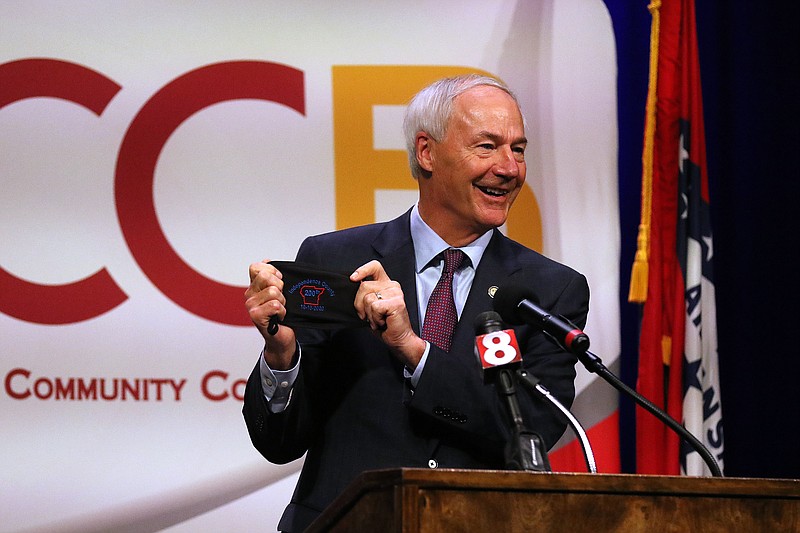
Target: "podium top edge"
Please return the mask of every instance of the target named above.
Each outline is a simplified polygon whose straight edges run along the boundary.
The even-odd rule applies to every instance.
[[[716,477],[678,476],[659,475],[530,472],[499,470],[437,469],[412,468],[398,468],[363,472],[348,488],[359,491],[390,485],[410,485],[422,487],[436,488],[540,491],[545,492],[654,493],[685,494],[723,496],[782,497],[800,500],[800,479]]]

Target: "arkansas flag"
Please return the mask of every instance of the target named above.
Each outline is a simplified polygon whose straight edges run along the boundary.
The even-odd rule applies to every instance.
[[[693,0],[654,0],[650,6],[652,17],[650,74],[643,156],[642,215],[629,299],[644,303],[640,334],[638,391],[677,419],[708,448],[722,468],[723,447],[722,416],[718,370],[715,300],[712,267],[713,255],[701,90]],[[702,458],[663,424],[639,407],[637,411],[637,473],[711,475]]]

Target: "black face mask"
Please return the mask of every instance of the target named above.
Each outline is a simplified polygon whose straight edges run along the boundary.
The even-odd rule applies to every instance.
[[[282,273],[284,284],[283,293],[286,300],[286,315],[281,324],[291,327],[301,327],[321,329],[333,329],[361,327],[369,324],[359,318],[354,307],[354,300],[360,284],[349,279],[349,274],[320,270],[309,264],[287,261],[270,261]]]

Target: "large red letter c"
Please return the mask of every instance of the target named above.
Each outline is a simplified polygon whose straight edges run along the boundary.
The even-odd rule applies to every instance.
[[[21,320],[42,324],[62,324],[73,323],[94,318],[114,308],[127,299],[127,295],[119,288],[105,268],[81,280],[66,284],[56,285],[39,284],[18,278],[0,267],[0,311]],[[80,65],[52,59],[24,59],[0,65],[0,109],[11,103],[28,98],[48,97],[66,100],[80,105],[99,116],[122,87],[101,74]]]
[[[118,217],[127,243],[138,264],[151,281],[172,301],[193,314],[216,322],[233,325],[247,325],[251,323],[242,302],[244,287],[227,285],[206,277],[184,262],[166,239],[156,215],[153,193],[154,174],[158,158],[165,144],[174,131],[193,114],[211,105],[225,101],[241,99],[258,99],[279,103],[305,115],[304,80],[302,71],[284,65],[258,61],[238,61],[209,65],[190,72],[169,83],[147,102],[132,122],[121,145],[116,171],[115,194]]]

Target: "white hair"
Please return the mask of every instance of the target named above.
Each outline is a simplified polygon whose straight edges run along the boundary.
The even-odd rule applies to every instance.
[[[424,131],[436,141],[441,142],[445,136],[451,116],[455,98],[474,87],[487,86],[498,88],[511,96],[519,108],[519,103],[513,92],[503,83],[495,78],[476,74],[469,74],[439,80],[424,88],[415,95],[407,107],[403,123],[403,128],[411,173],[415,179],[427,176],[427,172],[419,166],[416,156],[416,137],[418,132]]]

